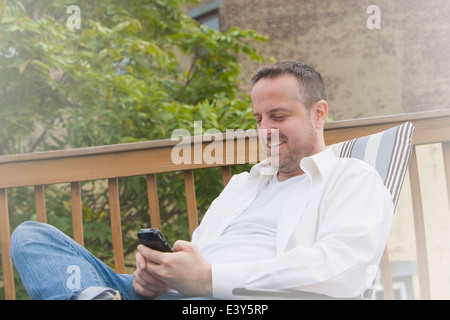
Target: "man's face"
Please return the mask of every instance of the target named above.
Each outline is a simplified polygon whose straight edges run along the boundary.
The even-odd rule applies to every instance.
[[[258,81],[254,86],[252,90],[251,96],[254,109],[254,115],[257,122],[257,130],[259,139],[264,150],[269,157],[278,157],[278,173],[294,174],[301,171],[299,166],[300,160],[304,157],[310,156],[318,152],[318,136],[314,124],[314,113],[305,108],[300,98],[299,84],[296,78],[292,75],[286,74],[273,79],[265,78]],[[275,137],[278,132],[278,139]]]

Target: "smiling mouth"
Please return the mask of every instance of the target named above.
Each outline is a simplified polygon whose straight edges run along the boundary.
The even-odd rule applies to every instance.
[[[284,143],[284,141],[280,141],[280,142],[269,143],[266,145],[270,148],[276,147]]]

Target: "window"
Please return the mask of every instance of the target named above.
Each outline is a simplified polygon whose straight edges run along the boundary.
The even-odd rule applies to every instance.
[[[212,29],[220,31],[219,12],[220,0],[215,0],[199,6],[193,9],[189,10],[187,14],[192,18],[209,27]]]
[[[393,283],[394,295],[396,300],[410,300],[414,299],[414,295],[413,278],[417,273],[417,265],[415,261],[395,261],[390,263]],[[377,274],[374,284],[371,298],[375,300],[384,299],[383,287],[382,284],[380,274]]]

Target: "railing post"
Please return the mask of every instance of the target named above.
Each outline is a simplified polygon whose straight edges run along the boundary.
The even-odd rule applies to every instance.
[[[448,195],[449,208],[450,206],[450,141],[446,141],[441,144],[442,146],[443,157],[444,163],[444,168],[446,181],[447,197]]]
[[[81,245],[84,246],[83,222],[82,217],[82,210],[81,191],[81,187],[80,182],[71,182],[71,199],[72,221],[73,235],[73,239]]]
[[[37,221],[43,223],[47,223],[46,211],[45,196],[45,190],[43,185],[38,185],[34,187],[35,199],[36,207]]]
[[[5,300],[15,300],[15,291],[14,278],[13,267],[11,259],[9,254],[10,248],[10,226],[9,221],[8,206],[7,193],[6,189],[0,188],[0,228],[1,256],[3,275],[5,295]]]
[[[121,223],[120,211],[119,190],[118,178],[112,178],[108,179],[109,185],[109,195],[110,211],[111,227],[113,246],[113,250],[115,265],[115,271],[120,274],[122,274],[125,272],[125,268],[123,246],[122,238]]]
[[[395,296],[393,286],[392,276],[390,267],[388,250],[387,245],[385,249],[386,250],[384,250],[380,264],[381,276],[383,289],[384,299],[387,300],[394,300]]]
[[[151,174],[146,176],[147,193],[148,197],[149,209],[150,221],[153,228],[161,229],[161,225],[159,205],[156,176],[155,174]]]
[[[231,167],[229,166],[224,166],[221,168],[222,174],[223,187],[227,187],[226,186],[231,179],[232,175],[231,171]]]
[[[428,262],[426,242],[425,231],[422,202],[417,158],[415,146],[412,151],[409,168],[412,201],[415,231],[418,269],[420,290],[420,298],[426,300],[430,299],[430,286],[429,277]]]
[[[198,225],[198,220],[196,200],[194,180],[193,171],[191,170],[187,170],[182,173],[184,173],[184,177],[186,196],[187,208],[188,220],[190,235],[190,237]]]

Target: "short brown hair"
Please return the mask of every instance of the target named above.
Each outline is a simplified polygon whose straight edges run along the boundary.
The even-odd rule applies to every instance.
[[[255,84],[260,80],[264,78],[269,78],[273,79],[284,74],[291,74],[295,76],[299,82],[300,86],[300,96],[304,105],[308,110],[318,101],[327,99],[327,94],[324,82],[321,75],[312,67],[302,63],[291,61],[285,61],[281,62],[276,62],[275,64],[261,67],[257,70],[251,79],[253,84]]]

